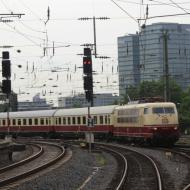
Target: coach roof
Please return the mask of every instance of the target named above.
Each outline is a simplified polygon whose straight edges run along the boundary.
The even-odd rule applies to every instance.
[[[64,109],[60,109],[56,111],[55,116],[59,117],[60,116],[69,116],[82,115],[86,115],[88,114],[88,110],[86,106],[85,108],[80,108]],[[90,114],[94,115],[97,114],[108,114],[113,113],[114,110],[117,105],[112,105],[108,106],[104,106],[96,107],[91,107],[90,110]]]
[[[9,117],[12,118],[28,118],[43,117],[50,117],[57,111],[55,110],[36,110],[34,111],[27,111],[11,112],[9,113]],[[1,113],[0,114],[0,118],[5,118],[7,117],[7,113],[5,112]]]

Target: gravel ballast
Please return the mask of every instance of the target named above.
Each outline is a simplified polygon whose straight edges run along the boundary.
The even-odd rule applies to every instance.
[[[108,186],[114,176],[114,174],[117,169],[117,163],[115,159],[111,155],[104,152],[94,152],[90,153],[86,150],[76,147],[72,148],[73,154],[71,159],[60,167],[53,170],[52,171],[31,180],[23,183],[18,186],[12,187],[9,189],[14,190],[29,190],[27,189],[36,190],[105,190]]]

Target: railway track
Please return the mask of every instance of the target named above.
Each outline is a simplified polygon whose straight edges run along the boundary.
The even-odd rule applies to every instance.
[[[178,155],[186,160],[188,167],[189,169],[190,167],[190,146],[188,146],[178,145],[171,149],[164,149],[164,148],[162,149],[170,152],[174,155]],[[190,182],[189,178],[186,178],[183,183],[183,187],[182,185],[181,190],[190,190]],[[190,173],[190,168],[189,171]]]
[[[10,184],[19,180],[23,180],[31,175],[36,173],[54,164],[59,160],[65,155],[65,150],[63,147],[56,144],[50,143],[44,143],[40,142],[36,145],[34,146],[38,146],[39,150],[36,154],[29,157],[23,160],[6,167],[0,169],[0,189],[4,189],[4,187],[10,185]]]
[[[111,186],[107,189],[114,189],[121,190],[125,189],[130,190],[148,189],[153,190],[162,190],[162,183],[160,174],[156,162],[148,156],[144,154],[127,147],[117,145],[113,145],[101,144],[101,146],[100,147],[115,153],[116,154],[120,155],[126,163],[125,165],[126,171],[124,172],[123,166],[123,162],[121,166],[119,161],[118,164],[119,166],[118,171],[121,175],[116,174],[114,179],[110,185]],[[118,184],[117,186],[115,185]]]

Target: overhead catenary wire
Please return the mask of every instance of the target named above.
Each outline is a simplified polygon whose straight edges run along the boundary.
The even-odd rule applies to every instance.
[[[138,20],[135,18],[124,9],[118,4],[113,0],[109,0],[112,2],[124,12],[134,21],[137,23],[138,23]]]

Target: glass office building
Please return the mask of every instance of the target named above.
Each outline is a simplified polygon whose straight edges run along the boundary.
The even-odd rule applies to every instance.
[[[156,23],[142,28],[140,32],[136,34],[123,36],[118,38],[118,62],[119,74],[120,96],[126,92],[128,86],[134,86],[138,84],[143,81],[160,80],[158,79],[162,78],[167,75],[172,78],[184,89],[190,86],[190,24],[166,23]],[[166,74],[165,66],[166,62],[165,55],[167,55],[168,72]]]

